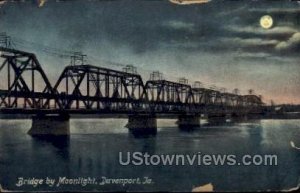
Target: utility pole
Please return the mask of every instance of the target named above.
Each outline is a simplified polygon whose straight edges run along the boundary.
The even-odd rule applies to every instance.
[[[253,89],[249,89],[248,92],[249,95],[253,95],[254,94],[254,90]]]
[[[71,61],[70,65],[73,66],[80,65],[84,65],[86,63],[86,59],[87,55],[82,54],[82,52],[74,52],[72,56],[71,57]]]
[[[6,48],[11,48],[11,37],[9,36],[4,32],[0,33],[0,45]]]
[[[163,80],[163,74],[158,71],[153,71],[150,75],[150,80]]]
[[[233,94],[238,95],[240,94],[240,90],[236,88],[233,90]]]
[[[193,88],[201,88],[203,86],[201,82],[199,81],[195,81],[193,85]]]
[[[181,84],[188,84],[188,79],[187,79],[184,77],[180,78],[179,77],[178,82]]]
[[[137,74],[137,68],[133,65],[126,65],[123,69],[124,72],[133,74]]]

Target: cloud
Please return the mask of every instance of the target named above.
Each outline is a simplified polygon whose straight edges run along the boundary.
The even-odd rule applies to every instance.
[[[254,46],[271,45],[275,45],[279,43],[279,41],[277,40],[267,40],[259,38],[242,38],[236,37],[238,38],[223,38],[221,41],[224,43],[231,43],[240,46]]]
[[[222,41],[225,44],[229,44],[236,45],[236,47],[242,48],[246,51],[258,53],[263,52],[269,52],[275,54],[281,52],[288,51],[286,56],[296,55],[300,49],[300,32],[294,28],[288,27],[278,27],[280,26],[267,30],[252,27],[248,27],[242,28],[232,27],[231,30],[242,33],[244,33],[260,35],[259,38],[243,38],[239,37],[231,38],[223,38]],[[278,35],[286,36],[283,38],[277,38]],[[248,58],[253,58],[252,56]],[[282,55],[279,56],[282,57]]]
[[[45,5],[43,4],[45,4],[47,0],[39,0],[38,3],[38,7],[41,7]]]
[[[20,3],[20,2],[24,3],[27,1],[25,0],[21,0],[17,1],[11,0],[10,1],[6,0],[0,0],[0,6],[4,5],[6,3]],[[36,0],[36,2],[38,5],[38,7],[41,7],[45,5],[45,3],[49,0]],[[56,0],[57,3],[59,0]]]
[[[199,4],[206,3],[207,3],[211,1],[212,0],[168,0],[172,3],[182,5]]]
[[[264,29],[260,27],[250,26],[243,27],[239,26],[230,26],[227,28],[229,31],[243,33],[247,33],[263,35],[279,35],[283,34],[287,35],[288,34],[293,34],[299,31],[291,27],[282,26],[278,26],[270,29]]]
[[[300,32],[296,32],[298,33],[294,33],[287,41],[282,41],[277,44],[275,48],[278,50],[289,50],[298,46],[300,46]]]
[[[237,56],[234,57],[238,59],[243,59],[250,60],[248,59],[255,60],[262,60],[262,59],[264,60],[271,56],[271,54],[267,53],[262,53],[264,52],[258,53],[243,52],[239,52]]]
[[[292,62],[291,58],[284,57],[280,57],[271,53],[261,52],[256,53],[248,52],[238,52],[236,56],[233,57],[236,59],[246,61],[257,61],[255,62],[269,61],[269,63],[275,64],[273,63],[279,64],[286,63],[284,64],[290,63]]]
[[[193,23],[186,22],[182,21],[178,21],[172,20],[173,21],[168,21],[163,23],[162,26],[165,27],[171,28],[173,30],[184,30],[193,31],[195,26],[195,24]]]
[[[255,8],[249,9],[250,12],[269,13],[267,14],[298,14],[300,13],[300,9],[298,8],[292,7],[294,8],[284,8],[280,7],[282,8],[267,8],[269,9]]]
[[[219,44],[223,46],[223,50],[225,50],[228,52],[244,52],[256,54],[256,56],[260,55],[262,53],[270,53],[274,52],[274,47],[281,41],[274,39],[254,38],[248,38],[234,37],[226,38],[226,37],[220,39]],[[248,58],[253,58],[252,56]],[[247,57],[249,56],[248,54]]]

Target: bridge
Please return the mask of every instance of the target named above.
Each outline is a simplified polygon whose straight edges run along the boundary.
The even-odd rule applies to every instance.
[[[87,115],[113,117],[123,116],[129,119],[127,126],[131,131],[136,132],[156,134],[156,118],[177,118],[179,127],[188,128],[199,126],[201,114],[211,119],[225,119],[225,117],[239,117],[262,113],[263,102],[260,97],[253,94],[243,95],[221,91],[215,89],[203,88],[198,81],[192,86],[188,84],[187,80],[182,79],[178,82],[174,82],[163,79],[159,72],[153,72],[149,80],[145,82],[133,66],[127,66],[121,71],[86,64],[72,65],[66,66],[53,86],[50,82],[35,54],[6,47],[0,47],[1,58],[0,75],[0,113],[12,115],[23,114],[32,115],[32,127],[29,133],[33,135],[44,134],[52,134],[56,135],[69,134],[69,117],[75,115]]]

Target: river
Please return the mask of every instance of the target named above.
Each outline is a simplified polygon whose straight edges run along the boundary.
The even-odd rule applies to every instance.
[[[16,120],[0,120],[0,183],[3,189],[9,190],[62,191],[82,190],[89,191],[182,191],[189,192],[195,187],[211,183],[216,191],[233,191],[286,190],[295,187],[299,184],[300,170],[300,151],[291,147],[291,140],[296,146],[300,146],[300,120],[255,120],[238,123],[225,123],[221,125],[211,125],[203,121],[201,127],[193,131],[180,131],[176,126],[174,120],[158,120],[158,134],[154,137],[138,137],[132,136],[125,127],[126,119],[70,119],[71,135],[67,138],[40,138],[32,137],[26,134],[32,124],[30,120],[18,119]],[[262,155],[269,154],[276,155],[278,159],[278,164],[270,166],[244,165],[165,165],[144,165],[136,166],[132,164],[124,166],[119,163],[119,152],[142,152],[150,155],[177,154],[193,155],[198,153],[211,155],[216,154],[224,155],[233,154],[237,156],[258,154]],[[72,185],[65,184],[58,186],[54,184],[52,187],[45,183],[35,186],[28,184],[20,186],[16,185],[21,177],[25,179],[53,179],[57,181],[61,177],[72,178],[95,178],[98,184],[90,184],[83,186],[82,184]],[[137,178],[144,179],[145,177],[151,179],[151,183],[141,184],[101,184],[102,178],[113,179],[126,179]]]

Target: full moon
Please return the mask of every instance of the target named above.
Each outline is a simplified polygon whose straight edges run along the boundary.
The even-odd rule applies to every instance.
[[[260,24],[262,28],[266,29],[270,29],[273,25],[273,18],[269,15],[264,15],[266,16],[262,16],[260,20]]]

